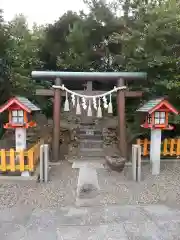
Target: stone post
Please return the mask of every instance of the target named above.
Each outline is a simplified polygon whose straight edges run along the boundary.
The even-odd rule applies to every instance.
[[[163,130],[159,129],[152,129],[151,132],[151,136],[150,153],[150,160],[152,164],[152,175],[158,175],[160,172],[160,164],[161,148],[161,131]]]
[[[134,181],[140,182],[141,180],[141,146],[137,145],[132,145],[132,176]]]
[[[20,127],[22,128],[16,128],[15,131],[15,137],[16,151],[18,151],[25,150],[27,146],[26,145],[26,128]],[[21,176],[27,177],[30,176],[29,171],[25,171],[21,173]]]

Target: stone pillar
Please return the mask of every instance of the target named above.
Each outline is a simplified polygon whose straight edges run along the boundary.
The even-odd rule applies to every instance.
[[[117,108],[118,120],[118,124],[119,142],[119,147],[121,156],[127,159],[127,146],[126,131],[126,127],[125,110],[125,91],[123,90],[119,90],[117,93]],[[125,85],[124,80],[122,78],[118,80],[118,87],[124,86]]]
[[[89,166],[87,163],[83,163],[85,164],[82,164],[79,170],[79,174],[78,179],[77,188],[76,205],[79,206],[91,206],[95,205],[100,202],[99,201],[100,199],[99,200],[100,194],[99,196],[100,191],[100,187],[99,187],[97,171],[93,166]]]
[[[15,131],[15,139],[16,147],[16,151],[23,150],[27,149],[26,148],[26,128],[16,128]]]
[[[60,138],[60,120],[61,102],[61,90],[59,89],[54,89],[54,94],[53,111],[53,137],[52,150],[53,156],[52,161],[57,162],[59,160]],[[61,80],[60,78],[56,78],[55,83],[56,86],[61,85]]]
[[[152,175],[158,175],[160,172],[160,164],[161,148],[161,129],[152,129],[151,132],[151,137],[150,154],[150,159],[152,163]]]
[[[16,151],[26,150],[25,149],[27,148],[26,143],[26,128],[22,128],[22,127],[20,128],[16,128],[15,131],[15,137]],[[30,176],[29,171],[25,171],[21,173],[21,176],[27,177]],[[19,156],[16,156],[16,161],[20,160],[19,159]]]

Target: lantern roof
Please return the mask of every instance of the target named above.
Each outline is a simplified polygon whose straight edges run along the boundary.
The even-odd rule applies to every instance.
[[[3,105],[0,108],[0,113],[1,113],[8,109],[13,105],[15,104],[17,105],[25,111],[29,113],[31,113],[33,111],[40,111],[40,108],[38,107],[26,98],[24,97],[23,97],[18,96],[14,97],[9,100]]]
[[[137,108],[137,112],[146,112],[150,114],[154,113],[153,112],[158,110],[162,108],[168,110],[168,111],[173,113],[177,115],[178,113],[178,112],[175,107],[170,104],[165,98],[158,98],[156,99],[150,100],[143,105],[138,109]]]

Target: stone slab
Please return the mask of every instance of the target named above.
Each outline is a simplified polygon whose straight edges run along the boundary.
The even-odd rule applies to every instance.
[[[137,206],[130,205],[125,207],[123,206],[119,206],[118,208],[115,204],[114,206],[108,206],[105,208],[106,212],[106,215],[109,222],[120,222],[127,223],[132,222],[130,223],[137,222],[143,222],[147,220],[147,216],[143,209]]]
[[[164,239],[177,239],[177,236],[180,236],[180,220],[171,220],[167,221],[157,221],[157,226],[161,228],[163,232],[163,234],[162,234]]]
[[[173,220],[177,220],[180,219],[180,211],[174,210],[173,210],[170,208],[164,205],[160,205],[159,204],[155,205],[148,205],[144,207],[144,210],[150,215],[152,219],[156,220],[171,221],[173,218]]]
[[[99,206],[101,205],[100,203],[101,197],[99,196],[97,196],[93,198],[82,198],[84,199],[77,197],[76,199],[76,203],[75,203],[77,207],[88,207],[92,206],[91,207],[95,206]]]
[[[124,224],[125,230],[130,238],[131,239],[150,239],[154,240],[157,239],[162,239],[161,237],[163,233],[162,232],[155,223],[150,221],[145,221],[147,222],[133,223],[126,223]]]
[[[104,168],[104,164],[95,160],[91,161],[92,162],[88,161],[90,162],[86,161],[80,160],[79,161],[75,161],[72,166],[72,168],[76,168],[79,169],[85,166],[85,165],[89,168],[102,169]]]
[[[84,199],[90,199],[94,198],[99,194],[98,192],[100,187],[99,186],[97,173],[96,169],[88,166],[88,164],[84,164],[83,167],[80,168],[79,172],[77,188],[77,198]]]
[[[175,210],[162,205],[148,205],[144,206],[128,205],[112,205],[96,207],[76,207],[68,206],[60,208],[28,208],[22,209],[21,205],[8,209],[4,209],[0,211],[0,240],[37,240],[41,239],[48,240],[82,240],[86,239],[97,240],[132,240],[136,239],[141,240],[164,240],[179,239],[180,231],[180,215],[178,219],[177,216],[180,210]],[[153,215],[161,215],[161,218],[154,219]],[[166,220],[167,214],[172,219]]]
[[[92,227],[87,226],[73,227],[62,227],[57,230],[58,236],[58,240],[62,239],[67,240],[73,239],[76,240],[78,239],[79,240],[89,239],[94,240],[101,240],[122,239],[128,239],[127,236],[127,235],[122,224],[114,224],[107,226],[109,225],[91,226]]]

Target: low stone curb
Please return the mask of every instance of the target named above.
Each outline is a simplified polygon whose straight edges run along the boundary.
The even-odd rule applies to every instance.
[[[38,166],[37,166],[35,171],[33,175],[33,176],[26,177],[20,176],[0,176],[0,181],[3,180],[16,182],[14,181],[33,181],[37,182],[39,178],[40,170],[40,166],[38,163]]]
[[[21,176],[0,176],[0,182],[1,180],[14,181],[28,181],[26,180],[31,181],[37,181],[38,180],[38,176],[23,177]]]

